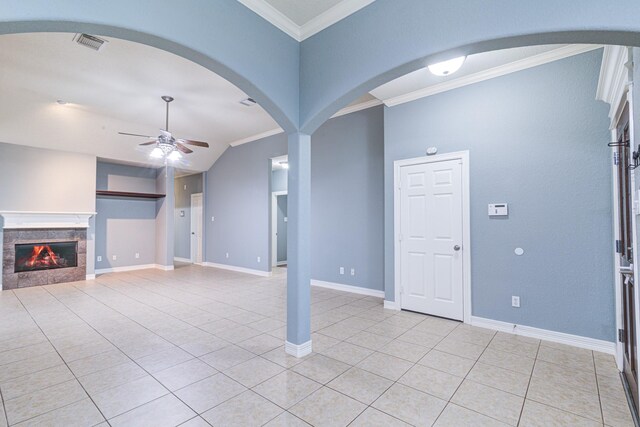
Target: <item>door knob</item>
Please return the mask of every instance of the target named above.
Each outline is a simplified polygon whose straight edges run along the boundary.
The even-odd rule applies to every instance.
[[[462,248],[461,247],[460,245],[456,245],[453,247],[454,251],[458,251]]]

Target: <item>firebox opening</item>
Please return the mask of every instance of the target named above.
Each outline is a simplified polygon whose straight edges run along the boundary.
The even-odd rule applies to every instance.
[[[77,267],[77,241],[60,242],[15,244],[15,268],[14,272],[32,271],[73,267]]]

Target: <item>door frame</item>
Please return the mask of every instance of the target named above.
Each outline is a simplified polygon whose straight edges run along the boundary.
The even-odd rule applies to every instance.
[[[192,193],[190,196],[190,228],[189,232],[190,242],[190,259],[193,264],[201,264],[204,258],[203,247],[204,235],[204,196],[202,192],[198,193]],[[194,211],[193,206],[194,202],[194,197],[200,197],[201,204],[200,208],[201,212],[201,234],[195,245],[196,249],[196,252],[193,251],[194,245],[191,232],[193,232],[195,223],[194,218]],[[200,253],[202,260],[198,263],[196,253],[197,255],[198,248]]]
[[[277,196],[288,195],[288,191],[272,191],[271,207],[272,205],[271,214],[271,254],[272,252],[271,261],[271,267],[273,267],[286,264],[286,261],[278,263],[277,258]]]
[[[471,303],[471,252],[470,223],[470,187],[469,164],[469,150],[400,160],[394,161],[394,281],[395,305],[397,309],[402,309],[401,294],[401,247],[400,232],[401,226],[400,173],[402,167],[423,164],[435,163],[454,160],[460,160],[462,167],[462,229],[463,287],[463,323],[471,323],[472,310]]]

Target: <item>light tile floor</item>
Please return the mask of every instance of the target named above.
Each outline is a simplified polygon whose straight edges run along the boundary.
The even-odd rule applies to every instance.
[[[93,426],[306,426],[407,426],[632,426],[632,422],[613,357],[577,348],[500,333],[414,313],[384,310],[380,299],[317,288],[312,289],[312,321],[314,354],[299,360],[284,354],[285,322],[285,272],[282,268],[270,279],[190,265],[171,272],[152,270],[104,275],[92,281],[0,292],[0,390],[2,398],[0,425]]]

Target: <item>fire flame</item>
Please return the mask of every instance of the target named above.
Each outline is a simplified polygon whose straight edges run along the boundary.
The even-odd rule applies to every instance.
[[[49,245],[35,245],[33,249],[31,257],[24,263],[29,267],[59,265],[58,261],[59,257],[53,252]]]

